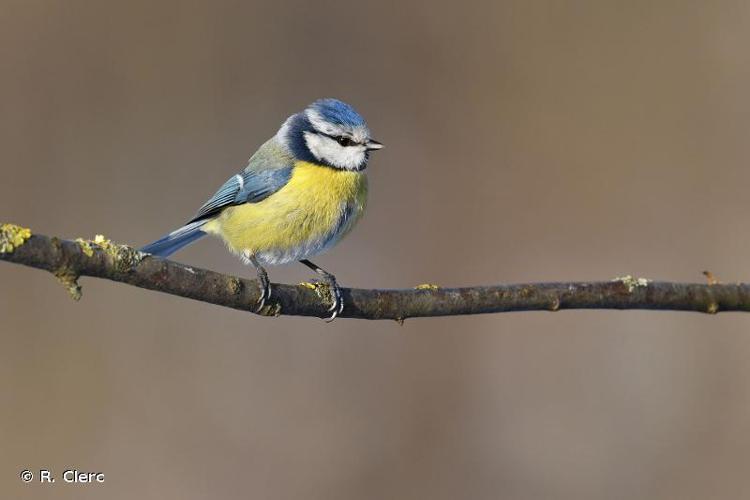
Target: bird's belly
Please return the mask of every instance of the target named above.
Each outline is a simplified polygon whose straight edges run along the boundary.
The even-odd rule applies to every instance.
[[[338,170],[299,161],[295,166],[290,180],[283,188],[262,201],[225,208],[218,218],[204,226],[206,230],[221,237],[232,251],[248,258],[253,255],[261,264],[281,264],[310,257],[324,251],[341,239],[361,216],[365,208],[367,189],[366,175],[362,173]]]

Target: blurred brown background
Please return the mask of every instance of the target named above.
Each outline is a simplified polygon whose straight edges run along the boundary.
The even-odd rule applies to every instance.
[[[142,245],[183,222],[288,116],[319,96],[336,96],[354,104],[386,147],[370,165],[371,196],[368,214],[347,240],[317,262],[335,272],[344,285],[364,287],[408,287],[427,282],[446,286],[548,280],[607,279],[627,273],[659,279],[700,282],[705,268],[725,281],[750,280],[750,95],[750,5],[746,2],[627,1],[555,2],[107,2],[1,0],[0,16],[0,217],[50,235],[92,237],[99,232],[119,242]],[[750,496],[750,316],[644,312],[524,313],[390,322],[265,318],[98,280],[84,279],[84,300],[74,304],[50,274],[0,263],[0,498],[315,499],[735,499]],[[203,241],[174,257],[185,263],[253,276],[216,241]],[[105,485],[21,484],[20,469],[103,470]],[[303,266],[270,269],[274,281],[298,282],[311,277]]]

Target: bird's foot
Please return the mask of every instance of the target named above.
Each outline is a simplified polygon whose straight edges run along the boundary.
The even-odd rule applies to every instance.
[[[334,275],[326,272],[321,272],[322,280],[313,279],[311,283],[320,297],[328,300],[332,303],[327,309],[327,311],[331,312],[331,316],[325,319],[326,322],[330,323],[342,313],[345,305],[341,289],[338,284]],[[321,293],[323,288],[327,290],[328,294]]]
[[[260,295],[256,303],[256,313],[261,314],[266,302],[271,296],[271,284],[266,271],[261,267],[257,267],[257,273]]]
[[[323,283],[313,280],[312,284],[317,294],[323,299],[323,294],[321,293],[322,285],[325,284],[328,291],[329,298],[331,305],[327,310],[332,313],[330,317],[326,319],[326,322],[331,322],[343,312],[344,306],[344,301],[342,292],[336,280],[335,276],[306,259],[304,259],[299,262],[313,270],[321,276]]]

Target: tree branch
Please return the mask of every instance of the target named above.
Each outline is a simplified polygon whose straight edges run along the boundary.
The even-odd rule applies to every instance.
[[[432,285],[420,285],[414,289],[390,290],[342,289],[346,305],[342,317],[369,319],[389,319],[401,321],[407,318],[539,310],[554,311],[566,309],[633,309],[691,311],[710,313],[726,311],[750,311],[750,284],[718,284],[711,278],[708,284],[659,282],[627,276],[611,281],[597,282],[543,283],[450,288],[442,288]],[[9,224],[0,226],[0,260],[46,270],[54,274],[76,299],[80,298],[79,275],[103,278],[139,287],[241,310],[253,312],[260,293],[256,281],[226,275],[143,254],[129,247],[115,244],[98,236],[94,241],[80,240],[71,241],[31,234],[29,230]],[[260,314],[327,317],[330,292],[325,285],[305,283],[296,286],[273,284],[272,299]]]

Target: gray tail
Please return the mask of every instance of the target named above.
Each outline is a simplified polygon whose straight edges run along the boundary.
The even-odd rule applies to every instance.
[[[190,223],[141,248],[139,251],[161,257],[166,257],[206,235],[200,228],[207,220],[203,220]]]

